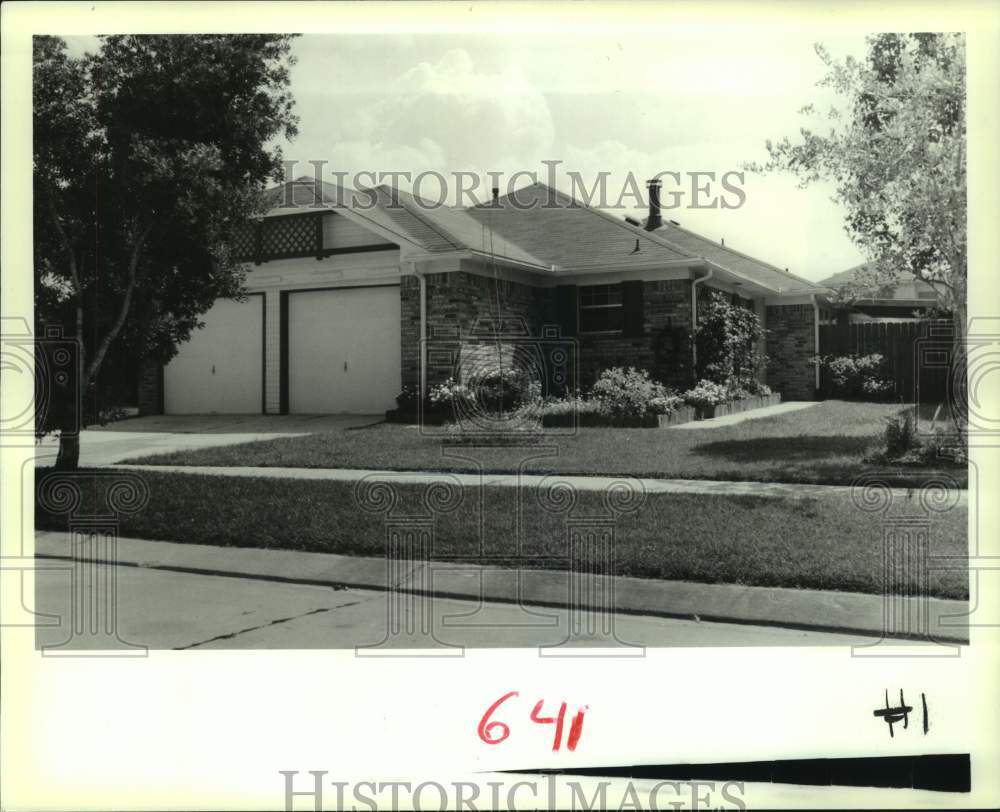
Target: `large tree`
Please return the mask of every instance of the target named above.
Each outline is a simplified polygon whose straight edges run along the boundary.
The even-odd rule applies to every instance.
[[[899,34],[889,33],[868,37],[866,58],[837,61],[820,45],[816,51],[828,69],[821,85],[832,89],[842,102],[821,115],[820,129],[802,127],[798,138],[766,143],[770,161],[756,169],[791,171],[803,186],[818,180],[833,181],[837,200],[845,208],[847,233],[871,260],[855,281],[858,288],[878,288],[896,283],[903,274],[911,274],[929,284],[937,292],[939,305],[953,313],[957,347],[961,347],[966,327],[966,70],[964,34]],[[811,118],[819,115],[811,104],[801,111]]]
[[[263,187],[281,177],[282,155],[272,144],[278,136],[295,137],[297,124],[289,84],[291,36],[282,35],[103,36],[97,52],[74,59],[60,38],[36,37],[33,57],[34,193],[33,204],[36,329],[39,336],[55,325],[79,347],[73,375],[64,386],[48,380],[50,409],[40,416],[39,431],[60,430],[59,467],[77,467],[80,445],[70,429],[81,423],[80,402],[87,417],[103,408],[95,382],[110,359],[147,357],[166,362],[218,297],[241,297],[246,269],[228,249],[236,230],[260,210]]]

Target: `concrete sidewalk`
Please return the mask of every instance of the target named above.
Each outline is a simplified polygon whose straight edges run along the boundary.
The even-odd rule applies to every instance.
[[[892,597],[855,593],[669,581],[613,576],[596,576],[559,570],[513,569],[441,561],[401,562],[378,558],[251,548],[235,548],[130,539],[118,539],[117,564],[189,573],[221,575],[297,584],[430,595],[437,599],[465,599],[606,612],[613,608],[613,613],[862,635],[876,640],[884,635],[885,617],[928,618],[927,632],[909,626],[910,633],[891,635],[901,639],[919,638],[925,644],[928,631],[938,641],[954,644],[968,642],[968,602],[930,598]],[[69,534],[39,531],[34,542],[37,558],[73,559]],[[83,547],[76,554],[89,561]]]
[[[646,647],[767,646],[870,646],[871,638],[811,631],[631,615],[615,615],[612,637],[599,628],[574,634],[573,626],[580,614],[566,609],[527,607],[512,603],[422,597],[375,590],[345,589],[126,566],[84,565],[93,575],[73,590],[74,565],[63,558],[36,562],[34,609],[46,619],[35,624],[35,646],[51,654],[83,654],[86,650],[141,655],[133,646],[151,649],[308,650],[353,649],[356,657],[462,656],[465,649],[536,648],[539,656],[642,657]],[[102,586],[114,584],[114,612],[107,625],[87,623],[104,609]]]
[[[198,466],[142,465],[124,463],[106,466],[125,470],[176,473],[194,475],[357,482],[366,478],[402,484],[427,484],[444,481],[464,487],[550,487],[557,483],[579,491],[603,491],[615,483],[622,483],[646,494],[704,494],[734,496],[813,498],[839,494],[850,497],[853,492],[861,498],[853,486],[762,482],[639,478],[628,475],[612,476],[592,476],[561,474],[477,474],[445,472],[399,471],[363,469],[292,468],[288,467],[220,467]],[[894,501],[917,500],[919,495],[913,488],[889,488]],[[968,490],[955,492],[956,505],[968,504]]]

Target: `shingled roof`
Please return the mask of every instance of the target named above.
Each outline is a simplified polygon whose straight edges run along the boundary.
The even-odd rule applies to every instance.
[[[682,227],[670,221],[665,221],[662,226],[648,233],[661,238],[681,247],[695,255],[703,258],[722,268],[772,290],[782,293],[824,293],[824,286],[806,280],[778,267],[735,250]]]
[[[648,233],[592,207],[581,204],[568,195],[539,182],[499,198],[495,204],[484,204],[466,209],[470,215],[508,241],[519,245],[558,270],[578,270],[607,266],[616,268],[682,261],[694,258],[688,252],[650,237]]]
[[[545,184],[536,183],[499,198],[494,202],[462,209],[433,204],[387,185],[355,191],[331,183],[302,178],[289,183],[295,207],[310,207],[318,202],[331,208],[345,208],[402,243],[408,243],[428,253],[467,251],[509,260],[548,272],[570,272],[612,268],[616,270],[705,262],[763,289],[781,294],[826,292],[826,288],[668,222],[652,232],[585,204]],[[282,214],[288,183],[268,191],[270,201],[276,204],[269,214]]]
[[[305,177],[270,189],[265,193],[267,202],[273,205],[268,215],[279,215],[299,211],[308,212],[316,202],[333,209],[349,209],[353,216],[369,222],[375,227],[428,253],[445,253],[458,250],[486,253],[492,250],[496,256],[548,270],[551,265],[489,229],[464,210],[420,200],[411,194],[387,185],[381,185],[370,189],[354,190],[323,181],[318,186],[312,178]],[[290,192],[294,206],[288,206],[286,196]]]

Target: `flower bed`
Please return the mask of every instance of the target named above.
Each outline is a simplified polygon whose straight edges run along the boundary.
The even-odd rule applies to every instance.
[[[781,400],[780,394],[775,393],[769,395],[751,396],[738,400],[711,406],[680,406],[669,414],[649,415],[638,417],[622,417],[584,412],[575,413],[545,414],[542,419],[542,427],[547,428],[585,427],[634,428],[668,428],[690,422],[728,415],[779,404]]]
[[[695,419],[700,420],[729,415],[779,404],[782,398],[778,392],[766,395],[754,395],[732,401],[711,405],[704,405],[695,407]]]
[[[780,397],[755,380],[748,382],[729,381],[725,384],[703,379],[683,394],[677,394],[651,378],[646,370],[614,367],[603,371],[587,395],[579,392],[555,398],[542,398],[539,384],[512,374],[504,376],[483,373],[466,384],[452,378],[434,387],[423,404],[422,414],[418,415],[419,402],[415,390],[405,389],[397,398],[397,409],[386,413],[386,422],[415,423],[421,419],[424,425],[452,424],[460,432],[468,421],[478,435],[486,429],[501,436],[515,429],[595,427],[640,428],[671,427],[694,421],[743,412],[780,403]]]
[[[542,426],[546,428],[591,427],[644,428],[654,428],[660,426],[660,418],[669,417],[665,415],[619,416],[582,411],[578,412],[564,412],[553,414],[544,414],[542,418]]]

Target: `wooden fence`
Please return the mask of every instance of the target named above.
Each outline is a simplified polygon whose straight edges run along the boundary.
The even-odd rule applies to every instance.
[[[820,354],[825,357],[830,356],[882,354],[886,360],[884,375],[893,381],[895,400],[906,402],[941,402],[947,399],[953,352],[952,339],[952,323],[948,320],[926,320],[906,322],[873,322],[850,324],[821,325],[819,339]],[[824,397],[833,395],[829,374],[826,369],[821,369],[820,394]]]

